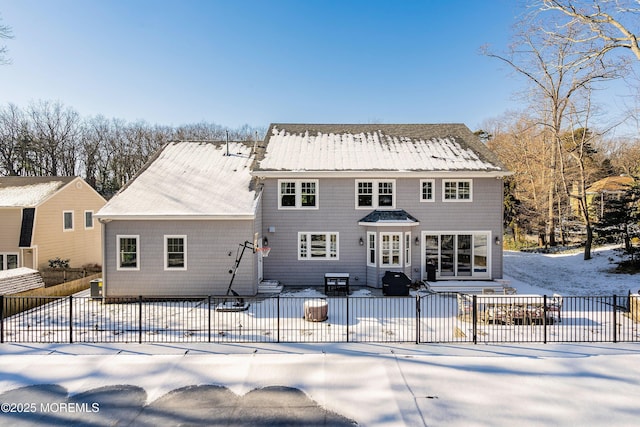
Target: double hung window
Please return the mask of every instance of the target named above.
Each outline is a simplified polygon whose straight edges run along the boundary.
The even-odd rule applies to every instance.
[[[73,216],[74,212],[72,211],[64,211],[63,214],[63,231],[73,231],[74,227],[74,223],[73,225],[74,220]]]
[[[318,208],[318,180],[278,180],[278,209],[314,209]]]
[[[472,201],[472,180],[443,180],[443,201],[459,201],[468,202]]]
[[[298,232],[298,260],[327,259],[337,260],[339,256],[339,236],[337,232],[318,233],[314,232]]]
[[[140,252],[139,237],[138,235],[117,235],[117,247],[118,259],[117,270],[139,270],[140,268],[139,256]]]
[[[379,208],[395,208],[395,180],[356,180],[356,208],[370,208],[374,209]]]
[[[187,236],[165,236],[165,270],[186,270],[187,266],[186,261],[186,248]]]

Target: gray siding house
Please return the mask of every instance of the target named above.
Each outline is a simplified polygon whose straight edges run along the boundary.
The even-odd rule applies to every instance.
[[[251,175],[253,145],[234,142],[228,144],[209,142],[170,142],[158,152],[137,175],[95,215],[103,225],[104,258],[103,267],[103,296],[108,297],[155,296],[196,296],[225,294],[231,277],[228,271],[234,267],[236,253],[245,242],[258,245],[258,236],[261,226],[259,214],[261,207],[260,192],[256,191],[255,180]],[[243,258],[234,281],[233,290],[243,295],[255,295],[261,276],[261,254],[248,251]]]
[[[271,124],[265,140],[266,152],[253,173],[263,183],[262,232],[272,250],[264,265],[264,276],[289,285],[323,285],[326,272],[348,273],[352,284],[382,287],[381,278],[387,270],[403,272],[414,281],[426,279],[428,265],[435,266],[437,280],[489,280],[502,278],[503,177],[510,173],[466,126],[459,124],[437,125],[333,125]]]
[[[439,280],[492,280],[502,278],[503,177],[511,174],[468,128],[461,124],[427,125],[399,125],[371,124],[361,125],[271,124],[262,145],[203,142],[173,142],[164,147],[131,182],[96,215],[104,225],[103,291],[105,296],[182,296],[225,295],[236,255],[243,242],[251,242],[251,247],[270,246],[269,257],[248,250],[238,271],[233,289],[242,295],[255,295],[262,279],[298,286],[323,286],[325,273],[348,273],[351,284],[382,288],[381,277],[388,271],[403,272],[414,281],[427,279],[428,269]]]

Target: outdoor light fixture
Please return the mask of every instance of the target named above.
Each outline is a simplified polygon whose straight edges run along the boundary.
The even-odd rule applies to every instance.
[[[496,245],[500,245],[501,243],[500,238],[498,237],[495,238],[495,243]]]
[[[264,246],[268,246],[268,239],[269,238],[265,237],[263,239],[263,244]]]
[[[415,244],[417,247],[420,243],[420,241],[418,237],[416,237],[415,240]]]
[[[359,245],[362,246],[364,245],[364,242],[362,237],[360,237],[359,240]]]

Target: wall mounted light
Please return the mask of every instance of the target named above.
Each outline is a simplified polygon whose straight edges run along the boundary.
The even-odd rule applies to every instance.
[[[420,243],[420,240],[417,236],[415,239],[415,244],[417,247]]]
[[[360,237],[359,240],[359,245],[362,246],[364,245],[364,241],[362,237]]]
[[[499,237],[496,237],[495,239],[495,243],[496,245],[500,245],[501,243],[501,241]]]
[[[263,246],[268,246],[268,242],[269,242],[267,237],[265,237],[267,236],[263,237]]]

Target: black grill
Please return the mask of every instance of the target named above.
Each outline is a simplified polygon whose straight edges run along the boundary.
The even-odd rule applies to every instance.
[[[411,283],[411,279],[403,273],[399,272],[386,271],[386,272],[382,279],[383,289],[383,294],[387,296],[408,296]]]

